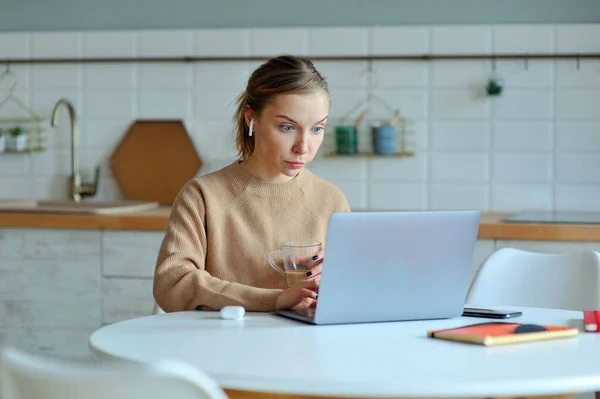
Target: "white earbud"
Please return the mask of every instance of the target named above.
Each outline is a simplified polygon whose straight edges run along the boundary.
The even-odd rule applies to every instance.
[[[220,311],[220,317],[223,319],[231,320],[242,319],[244,316],[245,312],[245,308],[241,306],[224,306]]]
[[[252,136],[253,132],[253,125],[254,119],[251,119],[249,126],[249,136]]]

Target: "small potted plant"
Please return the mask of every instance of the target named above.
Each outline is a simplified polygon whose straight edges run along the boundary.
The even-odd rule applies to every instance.
[[[27,146],[27,137],[24,131],[20,126],[16,126],[10,130],[10,135],[7,139],[7,149],[14,151],[22,151],[26,150]]]
[[[501,95],[504,88],[504,80],[498,74],[494,73],[488,80],[486,87],[486,91],[489,97],[490,96],[499,96]]]
[[[4,132],[1,128],[0,130],[0,153],[4,152],[5,148],[6,139],[5,136]]]

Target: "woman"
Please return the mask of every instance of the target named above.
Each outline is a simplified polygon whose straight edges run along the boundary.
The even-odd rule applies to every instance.
[[[315,175],[304,167],[313,159],[322,143],[330,102],[326,81],[309,60],[292,56],[280,56],[269,60],[252,73],[245,91],[238,97],[238,107],[234,117],[237,130],[236,142],[241,159],[218,171],[193,179],[184,186],[174,202],[156,264],[153,292],[157,304],[166,312],[196,309],[219,309],[228,305],[240,305],[251,311],[270,311],[287,308],[297,309],[315,307],[320,279],[310,278],[288,288],[285,279],[269,265],[268,254],[271,249],[279,248],[282,242],[292,240],[317,240],[324,243],[331,213],[351,211],[346,198],[338,188]],[[321,264],[323,251],[319,252],[316,264]]]

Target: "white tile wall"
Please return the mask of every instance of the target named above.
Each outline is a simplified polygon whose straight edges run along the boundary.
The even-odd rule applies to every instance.
[[[370,31],[366,28],[359,27],[355,28],[314,28],[309,30],[309,37],[310,55],[367,55],[369,52],[369,37]]]
[[[531,150],[542,150],[552,151],[553,147],[553,123],[550,121],[498,121],[493,124],[494,134],[493,148],[497,150],[512,150],[516,151]]]
[[[432,116],[435,119],[488,119],[490,116],[490,103],[484,100],[482,93],[478,90],[465,88],[461,89],[438,89],[432,90],[430,107]]]
[[[142,57],[169,56],[179,56],[192,55],[194,52],[193,32],[189,31],[142,31],[136,33],[136,55]]]
[[[32,34],[32,44],[31,46],[33,58],[63,58],[80,57],[83,52],[83,35],[79,34],[73,34],[69,32],[40,32]]]
[[[508,90],[501,98],[497,98],[494,104],[493,112],[496,119],[513,119],[528,120],[549,119],[553,117],[553,91],[548,89],[533,90],[521,89],[515,89],[513,90]]]
[[[371,30],[370,41],[370,53],[376,55],[413,54],[425,54],[429,52],[430,46],[430,29],[427,27],[375,27]]]
[[[600,42],[596,40],[600,35],[600,25],[596,24],[583,24],[579,25],[563,25],[557,26],[555,30],[556,40],[556,51],[561,52],[583,53],[586,52],[598,52],[600,46]]]
[[[554,27],[550,25],[538,25],[534,26],[520,25],[506,25],[504,26],[495,26],[493,29],[493,44],[494,52],[499,53],[552,53],[554,50]]]
[[[132,57],[135,53],[135,34],[132,32],[109,32],[87,32],[83,34],[84,47],[83,52],[86,57]]]
[[[250,30],[236,29],[229,29],[225,30],[217,29],[209,29],[200,31],[194,33],[194,51],[197,56],[237,56],[250,54]]]
[[[595,121],[558,121],[555,126],[556,132],[556,147],[558,151],[597,151],[600,146],[600,119]]]
[[[498,152],[493,153],[493,161],[492,170],[493,168],[492,181],[495,183],[517,182],[521,183],[532,182],[530,183],[548,182],[552,182],[552,169],[553,171],[552,153]]]
[[[489,200],[489,187],[485,184],[459,183],[432,183],[430,190],[430,208],[438,210],[449,209],[463,210],[464,209],[481,209],[486,206]]]
[[[435,54],[439,53],[443,54],[462,53],[491,53],[492,47],[492,27],[486,26],[440,26],[432,28],[431,39],[431,51]]]
[[[416,210],[427,209],[428,198],[427,195],[427,184],[423,183],[389,182],[374,182],[369,185],[369,191],[368,198],[370,207],[374,209],[383,210],[395,210],[399,209]],[[350,202],[351,207],[359,207],[359,204],[354,204]]]
[[[431,127],[431,148],[434,150],[462,150],[485,151],[490,147],[490,126],[488,122],[484,121],[464,121],[442,120],[436,120]]]
[[[486,80],[490,74],[491,62],[486,60],[464,61],[457,60],[455,61],[449,61],[441,60],[431,64],[431,74],[432,78],[431,85],[434,87],[469,88],[481,86],[481,82]]]
[[[392,61],[385,61],[377,60],[373,62],[373,68],[376,72],[378,78],[380,82],[385,82],[385,88],[423,88],[427,87],[429,79],[429,64],[422,62],[400,63]]]
[[[99,89],[103,88],[110,89],[117,89],[124,88],[133,89],[135,86],[135,66],[131,64],[85,64],[83,70],[83,86],[87,88],[92,88]]]
[[[600,60],[594,59],[585,59],[580,61],[578,66],[576,62],[564,60],[557,62],[557,66],[556,83],[558,87],[562,87],[595,88],[600,88]]]
[[[354,208],[399,209],[458,209],[477,208],[483,210],[558,209],[600,210],[600,70],[600,60],[573,60],[501,60],[494,64],[485,60],[463,61],[377,61],[372,64],[377,74],[377,94],[416,122],[416,136],[412,138],[417,153],[414,158],[334,159],[320,155],[309,168],[342,188]],[[0,58],[63,57],[243,56],[255,55],[265,57],[282,53],[305,55],[381,55],[400,54],[600,52],[600,25],[411,26],[223,29],[162,31],[33,32],[0,34]],[[205,164],[200,174],[215,170],[231,162],[236,156],[231,118],[237,95],[243,90],[250,72],[261,62],[235,62],[112,64],[55,64],[15,65],[11,68],[19,77],[16,94],[41,114],[48,116],[58,98],[65,97],[75,103],[81,122],[81,164],[83,174],[90,177],[95,163],[102,164],[100,199],[114,199],[122,196],[106,161],[131,122],[138,118],[183,118]],[[70,143],[67,117],[62,115],[59,128],[48,130],[48,151],[30,155],[0,155],[0,198],[66,198],[66,179],[69,173],[68,150]],[[317,62],[316,66],[328,79],[331,93],[330,126],[334,126],[348,110],[367,95],[367,62]],[[484,85],[493,72],[504,78],[506,87],[502,97],[486,98]],[[367,120],[389,117],[387,109],[375,105]],[[15,111],[3,107],[0,118]],[[10,85],[0,82],[0,96]]]
[[[488,155],[484,153],[472,152],[432,152],[431,157],[431,177],[433,181],[451,181],[474,182],[484,182],[488,181],[489,169]]]
[[[600,104],[600,89],[588,88],[584,89],[558,89],[556,105],[557,109],[557,115],[559,119],[600,119],[600,115],[597,104]]]
[[[30,50],[30,45],[31,41],[29,35],[25,33],[3,33],[0,42],[0,54],[2,54],[4,58],[29,58]]]
[[[287,29],[254,29],[251,33],[251,53],[254,55],[263,55],[268,56],[282,53],[300,55],[307,55],[309,51],[309,32],[305,29],[289,28]]]
[[[497,72],[505,81],[507,87],[512,90],[514,88],[553,88],[554,84],[554,64],[543,60],[502,60],[497,62]]]
[[[499,209],[517,209],[552,210],[553,204],[553,189],[552,184],[534,184],[530,183],[524,184],[512,184],[502,183],[492,185],[491,198],[492,208]]]
[[[193,84],[193,69],[191,65],[167,64],[142,64],[138,66],[138,72],[137,76],[138,80],[137,84],[141,90],[151,90],[158,89],[168,91],[183,89],[190,89]]]

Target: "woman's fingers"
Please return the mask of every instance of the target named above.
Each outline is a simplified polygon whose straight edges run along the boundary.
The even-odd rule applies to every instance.
[[[312,259],[315,261],[320,260],[322,260],[324,256],[324,249],[320,249],[313,257]]]
[[[308,278],[313,278],[319,275],[322,271],[322,260],[320,260],[318,264],[315,265],[308,270],[306,274]]]
[[[318,292],[320,284],[320,279],[316,279],[312,278],[314,279],[308,279],[301,282],[301,285],[302,283],[304,289],[308,289],[315,292]]]
[[[321,249],[313,256],[312,261],[313,259],[313,264],[311,268],[307,271],[307,277],[315,276],[321,273],[322,271],[322,265],[324,258],[324,251],[325,250]]]
[[[309,298],[317,299],[318,295],[316,291],[307,288],[303,288],[300,292],[300,296],[302,297]]]
[[[321,262],[324,256],[324,252],[322,249],[320,250],[314,254],[309,256],[299,256],[292,260],[295,263],[305,265],[313,265]]]
[[[289,307],[293,309],[303,309],[316,307],[320,282],[318,279],[309,279],[307,280],[303,280],[284,292],[285,295],[289,295]]]
[[[312,298],[303,298],[303,299],[291,308],[294,310],[305,309],[316,308],[317,300],[316,300]]]

